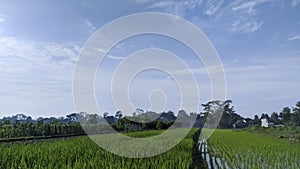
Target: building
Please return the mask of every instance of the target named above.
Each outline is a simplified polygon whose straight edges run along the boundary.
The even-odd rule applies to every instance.
[[[233,124],[233,128],[245,128],[246,126],[246,122],[243,118],[242,120],[238,120]]]
[[[261,126],[264,127],[268,128],[269,126],[268,119],[264,118],[262,119],[261,120]]]

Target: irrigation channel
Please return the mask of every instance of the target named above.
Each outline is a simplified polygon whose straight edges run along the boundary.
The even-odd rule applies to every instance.
[[[233,169],[233,167],[230,167],[226,161],[222,160],[218,154],[213,154],[211,150],[212,147],[209,147],[207,141],[208,140],[202,139],[198,141],[198,151],[200,152],[202,160],[204,161],[204,167],[210,169],[220,168]],[[217,151],[212,151],[215,152]]]

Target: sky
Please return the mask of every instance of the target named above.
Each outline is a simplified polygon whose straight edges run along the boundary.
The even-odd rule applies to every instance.
[[[154,0],[76,1],[47,0],[43,1],[34,0],[22,1],[13,0],[9,1],[0,0],[0,117],[9,116],[19,113],[24,113],[33,117],[60,117],[75,111],[72,94],[72,83],[75,66],[84,45],[89,38],[99,29],[115,19],[131,14],[146,12],[156,12],[172,14],[184,18],[198,27],[211,41],[218,53],[223,65],[226,78],[227,98],[233,100],[236,112],[245,117],[252,117],[256,114],[278,112],[285,106],[292,107],[299,100],[300,82],[299,76],[300,70],[300,0],[236,0],[232,1],[218,0],[182,0],[178,1],[166,0]],[[174,39],[157,35],[143,35],[129,38],[116,45],[106,56],[100,66],[95,80],[96,98],[102,113],[106,111],[113,115],[116,111],[110,91],[110,82],[114,72],[126,57],[135,51],[147,48],[159,48],[167,50],[179,56],[190,68],[199,84],[200,102],[204,103],[210,100],[210,90],[209,79],[203,65],[189,49]],[[133,107],[150,110],[149,94],[156,89],[164,90],[164,99],[159,101],[165,102],[165,111],[171,110],[177,112],[180,108],[178,98],[180,94],[175,82],[166,74],[153,69],[138,74],[131,84],[129,91]]]

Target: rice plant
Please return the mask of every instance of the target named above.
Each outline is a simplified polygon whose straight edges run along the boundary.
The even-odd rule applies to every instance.
[[[218,164],[210,163],[212,164],[211,168],[219,168],[219,166],[223,166],[220,168],[232,168],[255,169],[282,169],[286,168],[291,169],[300,169],[300,143],[294,143],[288,141],[276,138],[243,131],[220,130],[216,130],[214,134],[208,139],[208,148],[210,155],[214,158],[220,160],[215,160]]]
[[[128,169],[159,168],[164,169],[175,168],[182,169],[189,168],[192,162],[193,136],[197,131],[197,129],[192,129],[188,135],[176,146],[172,149],[160,155],[147,158],[129,158],[121,157],[103,150],[88,137],[84,136],[70,139],[63,139],[59,140],[30,143],[22,143],[0,144],[0,168],[11,169],[21,168],[22,169],[27,169],[49,168],[54,169],[69,168],[82,169],[86,168],[107,169]],[[129,133],[130,136],[137,137],[147,137],[161,133],[161,131],[147,131],[143,132],[137,132]]]

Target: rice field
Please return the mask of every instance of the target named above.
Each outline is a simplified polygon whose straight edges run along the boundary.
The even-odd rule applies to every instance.
[[[66,139],[51,141],[38,142],[27,144],[22,143],[0,144],[0,168],[7,169],[38,169],[42,168],[57,169],[61,169],[65,168],[70,169],[83,169],[87,168],[104,169],[147,169],[151,168],[156,169],[169,169],[171,168],[186,169],[190,168],[192,161],[192,155],[194,142],[193,139],[194,134],[199,130],[197,129],[192,129],[188,135],[176,146],[170,150],[157,156],[146,158],[129,158],[121,157],[103,150],[88,137],[84,136],[70,139]],[[159,134],[163,131],[147,131],[143,132],[136,132],[128,134],[133,137],[150,137],[150,136]]]
[[[221,130],[216,130],[212,136],[206,141],[200,141],[200,147],[199,147],[202,152],[202,157],[206,162],[207,168],[229,168],[233,169],[237,168],[244,169],[300,169],[300,143],[293,143],[287,140],[261,135],[254,133],[243,131]]]
[[[257,134],[245,131],[217,130],[214,133],[208,140],[200,140],[199,148],[201,153],[197,158],[195,155],[194,142],[193,138],[199,129],[192,129],[186,137],[176,146],[170,150],[160,155],[147,158],[131,158],[121,157],[106,151],[101,148],[88,137],[84,136],[72,138],[30,143],[6,143],[0,144],[0,168],[11,169],[18,169],[16,168],[27,169],[52,168],[56,169],[67,168],[79,168],[128,169],[128,168],[139,169],[149,168],[170,169],[206,168],[213,169],[217,168],[232,169],[300,169],[300,143],[293,143],[287,140]],[[141,132],[136,132],[128,133],[128,136],[135,137],[151,137],[162,133],[164,131],[145,131]],[[205,161],[205,167],[199,167],[194,160]]]

